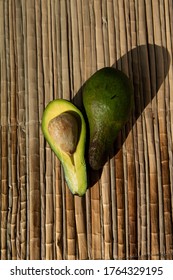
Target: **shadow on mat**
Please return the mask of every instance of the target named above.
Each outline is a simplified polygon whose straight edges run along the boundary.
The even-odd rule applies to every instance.
[[[170,64],[170,57],[169,53],[167,49],[161,46],[149,44],[147,45],[142,45],[135,48],[130,51],[117,60],[112,66],[121,70],[128,75],[133,84],[134,90],[134,107],[133,111],[131,115],[131,120],[127,123],[123,129],[123,135],[121,130],[112,148],[112,152],[110,153],[109,158],[114,157],[125,141],[127,137],[133,126],[143,111],[146,107],[156,95],[168,72]],[[86,158],[88,174],[89,187],[92,187],[99,179],[102,173],[102,169],[98,171],[93,171],[90,167],[87,160],[87,156],[88,146],[86,146]],[[89,130],[87,120],[83,106],[82,101],[82,91],[85,83],[79,90],[75,96],[72,101],[82,112],[85,118],[87,125],[87,135],[89,135]],[[89,144],[89,136],[87,142]]]

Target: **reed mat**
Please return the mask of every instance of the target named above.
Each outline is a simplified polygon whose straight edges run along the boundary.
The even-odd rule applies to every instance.
[[[7,259],[154,259],[173,259],[173,254],[173,63],[173,2],[169,0],[48,0],[0,0],[0,7],[0,259]],[[134,108],[129,121],[120,132],[113,147],[108,161],[100,172],[88,171],[88,189],[86,195],[82,197],[73,196],[67,188],[61,164],[45,141],[41,128],[42,113],[49,101],[58,98],[70,100],[81,109],[82,103],[82,87],[86,80],[97,70],[106,66],[114,66],[128,75],[134,85]]]

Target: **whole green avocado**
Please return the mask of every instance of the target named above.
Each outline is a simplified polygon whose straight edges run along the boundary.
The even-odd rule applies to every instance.
[[[98,170],[103,167],[108,157],[111,148],[116,138],[118,133],[122,128],[129,118],[133,104],[133,87],[131,82],[129,78],[121,71],[111,67],[106,67],[99,70],[90,77],[86,82],[83,91],[83,103],[86,113],[88,119],[90,136],[89,147],[89,163],[93,170]]]

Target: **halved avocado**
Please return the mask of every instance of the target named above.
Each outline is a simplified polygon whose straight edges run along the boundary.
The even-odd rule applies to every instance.
[[[72,193],[80,196],[84,195],[87,189],[87,178],[85,158],[86,127],[85,121],[82,114],[78,108],[69,101],[62,99],[57,99],[50,102],[45,109],[43,113],[42,122],[42,130],[45,137],[50,146],[60,161],[63,167],[66,181],[68,186]]]

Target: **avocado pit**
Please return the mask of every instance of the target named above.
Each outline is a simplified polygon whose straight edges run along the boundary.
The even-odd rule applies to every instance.
[[[72,112],[69,111],[67,112],[62,113],[51,120],[50,121],[48,125],[48,129],[49,133],[56,144],[62,150],[68,154],[71,155],[76,151],[76,148],[78,143],[80,132],[79,117]]]

